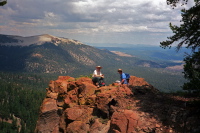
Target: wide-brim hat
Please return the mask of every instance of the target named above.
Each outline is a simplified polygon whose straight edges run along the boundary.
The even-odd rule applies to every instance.
[[[101,68],[99,69],[103,68],[100,66],[96,66],[96,68]]]
[[[118,72],[122,72],[122,69],[118,69]]]

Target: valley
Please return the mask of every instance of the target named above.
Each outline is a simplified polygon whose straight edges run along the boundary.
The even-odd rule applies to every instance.
[[[181,91],[181,87],[186,80],[184,78],[182,73],[183,71],[183,65],[184,65],[183,61],[184,55],[189,53],[189,49],[183,48],[179,51],[176,51],[176,48],[166,49],[161,48],[157,46],[139,45],[132,45],[126,46],[125,44],[125,47],[98,47],[96,48],[112,51],[114,51],[115,54],[120,53],[119,56],[131,56],[137,58],[137,60],[135,64],[137,64],[137,66],[132,66],[135,71],[133,70],[127,70],[139,77],[142,77],[150,83],[161,91],[166,92],[170,92]],[[136,67],[139,66],[138,68]]]

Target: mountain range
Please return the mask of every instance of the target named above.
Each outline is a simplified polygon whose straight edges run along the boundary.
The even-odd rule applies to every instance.
[[[117,59],[114,54],[108,51],[98,49],[84,44],[78,41],[64,38],[61,38],[49,35],[43,35],[28,37],[13,36],[5,35],[0,35],[0,58],[1,62],[0,66],[0,70],[15,71],[35,72],[46,73],[56,73],[67,74],[72,73],[79,70],[83,71],[94,68],[94,66],[102,64],[112,64],[117,61],[119,63],[121,59]]]
[[[140,65],[144,65],[152,67],[162,67],[161,65],[151,61],[140,60],[132,56],[128,55],[124,55],[104,49],[99,49],[82,43],[78,41],[65,38],[56,37],[51,35],[45,34],[46,35],[41,35],[28,37],[24,37],[7,35],[0,35],[0,58],[1,62],[0,66],[0,70],[5,71],[19,71],[32,72],[53,73],[57,73],[66,74],[73,73],[80,70],[83,71],[93,69],[96,65],[101,65],[104,67],[110,66],[108,67],[116,66],[123,67],[121,66]]]
[[[103,67],[102,71],[106,75],[106,79],[107,83],[111,83],[119,78],[117,71],[118,68],[121,68],[132,75],[140,77],[144,77],[148,82],[152,83],[152,76],[156,76],[156,74],[159,74],[168,67],[179,65],[181,63],[170,63],[172,64],[161,63],[150,60],[141,59],[135,56],[118,51],[110,51],[107,49],[102,48],[98,48],[84,44],[76,40],[60,37],[53,36],[48,34],[26,37],[10,35],[4,35],[0,34],[0,71],[15,72],[43,73],[55,74],[66,75],[77,77],[81,75],[89,75],[93,73],[95,66],[99,65]],[[159,80],[161,78],[157,76]],[[156,82],[158,80],[155,77]],[[171,76],[171,74],[167,76]]]

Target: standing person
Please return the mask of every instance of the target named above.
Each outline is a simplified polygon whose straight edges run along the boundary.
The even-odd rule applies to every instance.
[[[126,74],[122,72],[122,69],[118,69],[118,73],[120,74],[120,83],[118,84],[122,85],[124,84],[128,85],[128,83],[127,79]]]
[[[96,66],[96,70],[94,70],[92,77],[93,77],[92,80],[94,85],[96,85],[98,87],[102,86],[102,82],[104,86],[105,85],[104,80],[104,76],[101,72],[102,67],[100,66]]]

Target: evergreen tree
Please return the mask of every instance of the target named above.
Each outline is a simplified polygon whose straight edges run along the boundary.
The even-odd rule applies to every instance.
[[[179,50],[182,46],[186,46],[186,48],[191,49],[191,55],[187,55],[184,60],[186,64],[184,66],[184,77],[189,81],[183,85],[183,89],[186,90],[192,90],[199,91],[200,85],[199,86],[200,80],[200,55],[200,28],[200,0],[194,0],[195,4],[194,6],[189,9],[188,10],[184,9],[181,10],[182,14],[181,13],[182,18],[180,26],[173,25],[170,23],[169,25],[174,35],[173,35],[167,38],[169,39],[160,43],[163,48],[169,47],[170,48],[172,44],[177,43],[177,50]],[[182,2],[183,4],[187,4],[188,0],[167,0],[167,3],[173,7],[175,7],[177,3]]]
[[[186,62],[186,64],[184,68],[184,75],[186,79],[190,80],[190,82],[184,83],[183,89],[185,90],[194,91],[200,92],[200,52],[193,52],[195,53],[191,56],[187,56],[184,61]]]

